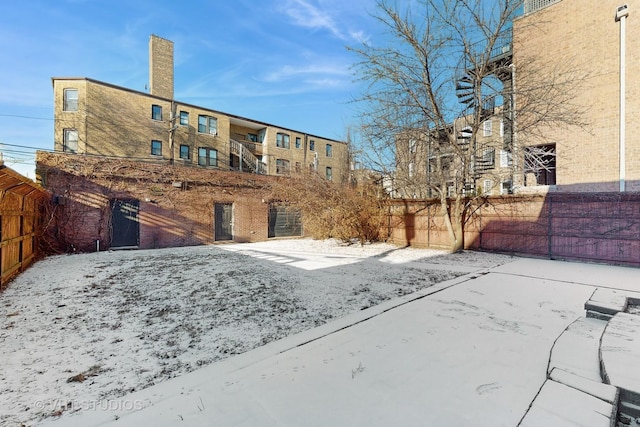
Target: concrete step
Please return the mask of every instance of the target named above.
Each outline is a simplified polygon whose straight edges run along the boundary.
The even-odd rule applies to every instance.
[[[592,381],[602,382],[599,353],[600,344],[600,340],[608,322],[594,318],[588,318],[580,317],[570,324],[556,340],[551,350],[551,354],[547,371],[548,376],[554,368],[569,372]]]

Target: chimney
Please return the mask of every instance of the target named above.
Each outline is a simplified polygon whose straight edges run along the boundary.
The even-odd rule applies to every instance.
[[[173,42],[162,38],[152,34],[150,38],[149,47],[149,73],[150,93],[155,96],[169,99],[173,99],[174,91],[174,65]]]

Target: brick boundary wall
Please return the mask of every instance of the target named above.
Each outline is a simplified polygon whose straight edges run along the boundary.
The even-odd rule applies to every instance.
[[[49,215],[52,220],[46,231],[50,252],[86,252],[109,249],[111,245],[111,200],[138,200],[139,248],[145,249],[209,244],[215,242],[214,223],[214,203],[229,203],[233,204],[233,242],[251,242],[267,240],[269,207],[272,183],[283,178],[202,168],[138,162],[128,160],[70,154],[37,152],[37,177],[53,195]]]
[[[549,193],[545,195],[518,195],[488,198],[480,201],[481,205],[471,206],[474,211],[465,228],[465,248],[542,257],[552,259],[597,262],[634,266],[640,266],[640,193]],[[388,235],[390,241],[396,244],[423,247],[448,248],[448,239],[437,200],[403,200],[391,202],[389,208]]]

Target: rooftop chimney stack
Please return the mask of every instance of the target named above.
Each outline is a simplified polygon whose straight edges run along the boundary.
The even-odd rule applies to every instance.
[[[152,95],[172,100],[174,95],[174,65],[173,42],[162,38],[155,35],[151,35],[149,45],[149,73],[150,93]]]

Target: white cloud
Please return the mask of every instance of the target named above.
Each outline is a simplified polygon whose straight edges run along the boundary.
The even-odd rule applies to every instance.
[[[313,5],[309,2],[304,0],[289,0],[283,8],[283,10],[289,17],[293,19],[294,24],[300,26],[313,29],[324,29],[330,32],[335,36],[343,40],[345,37],[339,29],[330,14]]]
[[[289,65],[284,66],[265,75],[262,79],[267,82],[278,82],[289,79],[296,78],[302,75],[332,75],[336,76],[341,75],[348,75],[349,71],[348,68],[337,65],[331,65],[317,64],[315,65],[309,65],[298,67],[296,67]]]

